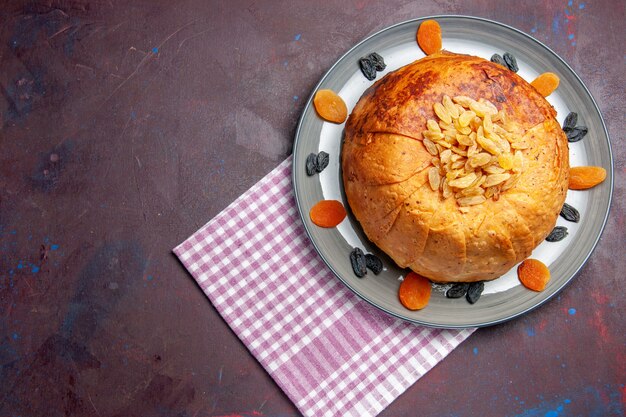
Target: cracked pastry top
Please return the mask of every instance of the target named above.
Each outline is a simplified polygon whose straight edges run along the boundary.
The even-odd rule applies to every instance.
[[[442,51],[419,60],[388,74],[365,91],[347,120],[341,158],[344,186],[349,205],[368,238],[402,267],[406,267],[436,282],[471,282],[497,278],[528,256],[553,228],[566,196],[569,168],[568,141],[555,117],[556,111],[533,87],[514,72],[481,58]]]

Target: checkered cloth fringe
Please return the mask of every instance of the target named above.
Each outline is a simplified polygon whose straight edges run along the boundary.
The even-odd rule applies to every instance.
[[[305,416],[349,416],[360,417],[375,416],[472,333],[473,329],[459,330],[432,329],[411,324],[389,316],[359,299],[332,274],[315,251],[304,230],[296,208],[291,180],[291,156],[269,174],[179,246],[174,251],[225,320],[257,359]]]

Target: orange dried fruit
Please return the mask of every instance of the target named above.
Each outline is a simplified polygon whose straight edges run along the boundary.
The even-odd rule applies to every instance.
[[[595,166],[582,166],[570,168],[569,187],[567,188],[574,190],[583,190],[591,188],[599,184],[605,180],[606,176],[606,171],[604,168]]]
[[[343,123],[346,120],[348,112],[347,107],[342,98],[333,91],[328,89],[323,89],[317,91],[314,97],[313,102],[315,108],[319,116],[323,119],[327,121],[339,124]]]
[[[559,77],[555,73],[547,72],[540,75],[534,80],[530,83],[541,95],[545,97],[549,96],[552,92],[556,90],[558,86],[560,81]]]
[[[442,49],[442,37],[440,24],[434,20],[426,20],[420,24],[417,33],[417,43],[424,53],[428,55],[434,54]]]
[[[431,282],[426,278],[414,272],[409,272],[400,285],[398,294],[401,304],[409,310],[418,310],[423,308],[428,304],[431,293]]]
[[[547,266],[541,261],[534,259],[525,259],[518,267],[517,271],[520,282],[528,289],[538,292],[544,290],[550,279],[550,272]]]
[[[312,222],[318,226],[326,228],[331,228],[336,226],[341,223],[347,214],[345,209],[341,202],[334,200],[322,200],[313,206],[310,211],[310,218]]]

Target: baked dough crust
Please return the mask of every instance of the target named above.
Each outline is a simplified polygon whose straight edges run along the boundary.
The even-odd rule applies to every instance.
[[[436,282],[471,282],[497,278],[531,254],[533,250],[553,229],[566,196],[569,171],[569,156],[567,139],[555,117],[556,111],[532,86],[515,73],[481,58],[442,51],[419,60],[388,74],[366,90],[347,120],[341,158],[344,187],[350,208],[370,240],[386,253],[401,267],[406,267]],[[432,157],[421,143],[428,118],[437,120],[432,104],[442,101],[444,94],[452,97],[461,95],[489,100],[524,132],[523,139],[531,145],[523,151],[524,168],[518,182],[495,201],[491,198],[481,204],[468,207],[466,213],[461,212],[454,198],[443,199],[440,192],[430,189],[427,176]]]

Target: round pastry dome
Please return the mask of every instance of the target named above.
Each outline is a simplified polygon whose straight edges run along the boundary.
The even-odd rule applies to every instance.
[[[568,141],[555,117],[556,111],[533,87],[514,72],[481,58],[443,51],[426,57],[386,75],[365,92],[348,118],[342,152],[343,182],[349,206],[370,240],[386,253],[401,267],[406,267],[436,282],[482,281],[497,278],[528,256],[553,228],[566,196],[569,168]]]

